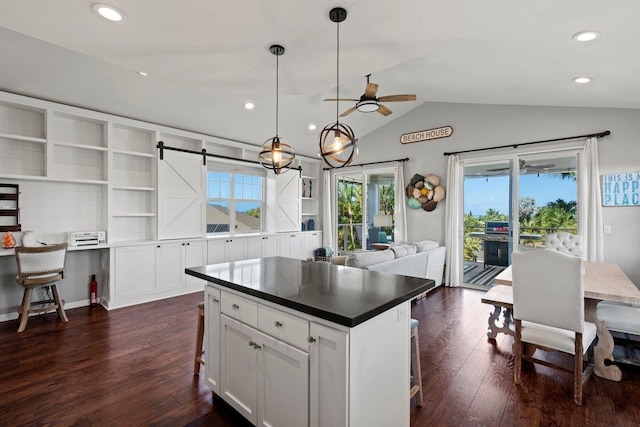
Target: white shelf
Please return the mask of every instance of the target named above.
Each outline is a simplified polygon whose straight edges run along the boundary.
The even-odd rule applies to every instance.
[[[115,190],[137,191],[146,191],[151,192],[156,191],[156,189],[152,187],[129,186],[113,186],[112,189]]]
[[[111,216],[118,217],[156,217],[156,213],[138,213],[118,212],[114,212]]]
[[[108,148],[100,146],[87,145],[76,143],[60,141],[53,141],[54,145],[75,148],[90,150],[106,152]]]
[[[118,154],[133,156],[149,158],[153,158],[156,156],[154,152],[153,154],[132,151],[120,150],[113,150],[113,153]]]
[[[29,142],[42,143],[44,144],[48,141],[44,138],[40,138],[27,136],[18,135],[16,134],[4,133],[0,132],[0,138],[5,138],[15,140],[25,141]]]

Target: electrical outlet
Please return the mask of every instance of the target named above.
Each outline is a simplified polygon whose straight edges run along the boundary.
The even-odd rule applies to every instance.
[[[612,229],[611,225],[604,225],[603,230],[605,234],[609,234],[612,233]]]

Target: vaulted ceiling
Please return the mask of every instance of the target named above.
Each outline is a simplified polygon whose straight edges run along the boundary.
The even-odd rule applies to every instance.
[[[640,54],[635,28],[640,20],[640,3],[636,0],[539,0],[531,3],[508,0],[411,0],[396,2],[385,0],[347,0],[338,4],[319,1],[283,0],[274,1],[254,0],[229,1],[211,0],[116,0],[110,3],[126,13],[127,21],[116,23],[104,20],[91,11],[93,2],[81,0],[0,0],[0,89],[177,127],[258,145],[275,135],[275,105],[276,61],[268,47],[276,43],[285,46],[286,52],[280,59],[280,107],[279,134],[301,154],[314,155],[317,150],[317,136],[321,127],[336,120],[336,103],[322,101],[336,96],[336,25],[328,17],[330,8],[340,6],[348,10],[347,20],[340,25],[340,97],[357,98],[363,93],[368,73],[379,86],[378,95],[416,93],[417,101],[385,104],[394,112],[390,115],[354,112],[343,120],[361,137],[427,102],[445,102],[557,106],[640,108]],[[598,30],[602,36],[591,42],[576,42],[571,36],[583,30]],[[579,86],[570,80],[580,75],[594,78],[591,83]],[[246,100],[256,104],[252,112],[242,108]],[[354,103],[340,102],[339,112],[352,107]],[[318,129],[307,129],[312,122]],[[136,71],[149,73],[145,78]]]

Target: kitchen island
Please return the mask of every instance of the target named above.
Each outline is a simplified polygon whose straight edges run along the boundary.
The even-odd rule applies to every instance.
[[[410,299],[435,287],[434,280],[402,276],[319,262],[312,262],[280,257],[271,257],[185,269],[187,274],[206,280],[205,299],[205,382],[216,393],[255,425],[286,426],[408,426],[410,401]]]

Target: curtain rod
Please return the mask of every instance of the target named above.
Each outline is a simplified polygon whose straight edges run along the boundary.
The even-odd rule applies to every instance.
[[[390,160],[373,162],[354,164],[346,166],[344,167],[352,167],[359,166],[361,167],[371,165],[387,163],[400,162],[404,162],[409,161],[409,158],[404,158],[402,159]],[[337,168],[323,168],[323,170],[332,170]]]
[[[608,130],[602,132],[590,134],[582,135],[560,138],[521,143],[512,144],[493,147],[489,147],[474,149],[465,150],[454,152],[445,152],[444,155],[446,156],[459,154],[464,153],[483,151],[499,149],[506,148],[516,148],[522,146],[544,143],[561,141],[574,139],[595,137],[599,138],[610,135],[612,133]]]
[[[206,157],[211,157],[241,162],[261,165],[261,162],[245,159],[237,158],[229,156],[219,155],[206,152],[206,148],[199,151],[184,149],[175,147],[165,146],[163,141],[158,141],[157,146],[160,152],[159,155],[160,160],[163,160],[163,151],[166,150],[195,154],[203,156],[203,166],[206,166]],[[288,168],[300,171],[302,171],[302,167],[301,166],[297,167]]]

